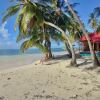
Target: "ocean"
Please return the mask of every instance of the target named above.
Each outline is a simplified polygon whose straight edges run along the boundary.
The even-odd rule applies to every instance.
[[[31,54],[41,54],[41,51],[38,49],[33,49],[27,50],[27,51],[23,53],[18,49],[0,49],[0,56],[5,56],[18,55]],[[65,50],[61,48],[52,48],[52,52],[60,52]]]

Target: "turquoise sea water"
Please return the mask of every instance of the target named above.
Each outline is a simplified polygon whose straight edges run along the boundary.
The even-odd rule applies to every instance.
[[[88,52],[81,52],[80,54],[81,56],[85,56],[90,57],[91,56],[90,52],[86,51]],[[100,57],[100,52],[95,52],[96,54],[96,56]]]
[[[0,49],[0,56],[6,56],[17,55],[30,54],[40,54],[41,53],[40,50],[36,49],[32,49],[28,50],[24,53],[23,53],[18,49]],[[54,52],[56,52],[65,51],[61,48],[52,48],[53,53]]]

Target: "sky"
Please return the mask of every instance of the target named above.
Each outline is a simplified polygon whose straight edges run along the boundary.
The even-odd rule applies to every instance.
[[[12,48],[10,49],[14,48],[13,49],[19,48],[20,45],[17,43],[16,42],[16,38],[18,33],[18,29],[17,31],[14,31],[14,25],[16,18],[16,16],[14,16],[8,19],[6,22],[2,23],[2,20],[3,14],[9,6],[14,5],[14,3],[8,2],[10,0],[0,0],[0,49],[5,49]],[[69,0],[71,4],[72,3],[76,3],[76,2],[80,4],[75,8],[78,12],[78,14],[85,25],[86,29],[88,29],[91,33],[92,31],[93,30],[89,27],[88,22],[89,15],[93,10],[94,8],[100,6],[100,0]],[[53,42],[52,45],[53,43],[52,47],[59,47],[62,45],[61,42],[59,46],[57,43]]]

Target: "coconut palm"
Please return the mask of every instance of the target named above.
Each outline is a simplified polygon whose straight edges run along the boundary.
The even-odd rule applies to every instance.
[[[69,34],[69,39],[71,36],[75,39],[77,35],[76,33],[79,32],[79,27],[78,23],[77,23],[73,20],[72,20],[64,14],[62,13],[63,14],[58,15],[60,16],[56,15],[55,18],[53,16],[54,21],[52,21],[56,23],[54,24],[58,26],[62,29],[63,29],[64,33],[66,30],[66,28],[68,32],[72,34]],[[69,47],[68,49],[68,44],[65,43],[66,47],[67,45],[67,49],[69,52],[69,53],[71,57],[71,53]],[[71,44],[73,43],[72,41]],[[61,13],[61,12],[60,11],[60,13]],[[52,18],[51,17],[51,19],[52,19]],[[50,22],[50,21],[49,20],[49,22]],[[74,34],[74,35],[73,36],[73,34]]]
[[[80,37],[80,34],[78,33],[81,33],[80,26],[79,25],[75,20],[72,13],[67,9],[69,7],[65,5],[64,4],[64,8],[63,8],[65,11],[64,10],[65,14],[60,12],[62,12],[61,9],[61,5],[62,7],[64,2],[61,3],[60,0],[55,0],[55,2],[52,2],[56,4],[54,5],[58,7],[54,7],[57,9],[57,8],[59,9],[54,11],[57,12],[58,17],[63,15],[63,14],[67,16],[67,15],[71,17],[67,20],[69,20],[69,23],[68,21],[66,22],[65,20],[66,26],[65,24],[68,34],[69,32],[70,41],[71,39],[72,43],[77,39],[81,38]],[[71,57],[71,53],[69,47],[68,49],[68,44],[65,44],[67,49],[67,52],[68,50]],[[74,7],[79,3],[73,3],[75,4],[71,4],[70,6]],[[78,12],[76,11],[75,11],[76,13]],[[60,5],[60,10],[59,8]],[[61,0],[63,1],[65,0]],[[63,25],[62,23],[61,25]],[[44,1],[45,1],[46,0],[44,0]],[[57,2],[56,3],[56,1],[57,1]],[[59,4],[58,5],[58,3],[59,3]],[[57,17],[56,16],[56,18],[57,18]]]
[[[96,32],[98,25],[99,24],[97,19],[95,15],[93,14],[95,13],[91,13],[89,17],[88,23],[90,24],[90,25],[94,30]]]
[[[66,41],[67,43],[68,41],[72,54],[72,64],[76,66],[77,64],[76,65],[76,60],[75,53],[69,38],[65,32],[60,28],[54,24],[50,22],[44,20],[43,9],[42,11],[40,6],[40,8],[35,5],[37,4],[33,3],[32,3],[27,0],[25,0],[23,5],[22,7],[19,6],[21,10],[20,10],[16,23],[18,24],[21,36],[23,37],[27,37],[28,38],[31,34],[31,30],[30,30],[32,26],[34,26],[36,22],[37,24],[35,25],[39,25],[39,27],[43,28],[44,25],[47,25],[52,27],[56,29],[61,32],[63,37],[65,37]],[[9,17],[8,15],[9,15],[8,11],[7,14],[4,18],[4,20]],[[14,11],[9,12],[12,13]],[[32,20],[32,24],[31,22],[30,20]],[[16,12],[14,13],[13,14],[14,15]],[[22,1],[24,0],[20,0]],[[19,10],[18,8],[17,12],[18,10]],[[9,14],[11,15],[13,15],[11,14]],[[6,17],[7,15],[8,17]],[[31,26],[28,26],[29,25]],[[30,34],[27,34],[28,33]]]
[[[100,32],[100,7],[96,7],[95,9],[94,7],[93,16],[95,16],[96,22],[97,23],[96,26],[96,31],[99,32]]]
[[[88,34],[85,29],[83,25],[83,24],[78,16],[75,12],[73,8],[70,4],[68,0],[62,0],[64,5],[64,3],[68,6],[68,10],[71,12],[73,16],[79,24],[82,31],[85,36],[86,36],[87,40],[87,41],[89,45],[90,50],[93,63],[93,66],[99,66],[100,64],[93,49],[92,45],[89,38]],[[56,5],[59,0],[56,0],[56,4],[55,2]],[[61,8],[60,6],[59,8]]]
[[[44,17],[39,18],[39,16],[37,19],[37,16],[33,16],[36,14],[34,13],[38,14],[40,17],[39,13],[39,11],[37,11],[36,6],[37,5],[35,5],[30,2],[28,3],[23,5],[22,9],[20,9],[20,4],[14,6],[9,8],[8,10],[7,8],[7,12],[3,19],[3,23],[9,16],[11,16],[15,14],[19,11],[19,14],[18,14],[15,26],[18,24],[19,28],[19,32],[21,33],[19,33],[17,41],[19,41],[23,39],[30,38],[29,40],[26,41],[22,44],[21,49],[22,50],[24,51],[26,49],[31,46],[32,46],[31,42],[29,41],[33,41],[32,40],[35,39],[33,42],[33,45],[41,49],[44,49],[42,44],[39,42],[38,38],[35,37],[37,36],[32,34],[34,33],[36,34],[39,36],[41,35],[37,34],[37,29],[38,28],[36,24],[35,26],[36,19],[37,20],[37,24],[41,23],[41,21],[43,18]],[[31,37],[33,38],[31,40],[30,36]],[[32,29],[30,32],[31,27]],[[30,45],[28,44],[30,43]],[[35,10],[35,13],[34,12]],[[34,28],[33,27],[34,25]],[[33,31],[34,29],[34,32]]]
[[[100,25],[98,25],[96,32],[100,32]]]
[[[90,50],[93,63],[94,68],[95,66],[99,66],[100,65],[98,60],[96,56],[91,43],[87,32],[86,31],[80,19],[74,11],[72,7],[70,5],[68,0],[65,0],[65,2],[67,5],[69,9],[72,13],[73,15],[76,19],[80,25],[81,29],[83,32],[83,33],[86,37]]]
[[[97,16],[95,17],[99,17],[100,15],[100,7],[96,7],[94,10],[94,12],[93,13]]]
[[[45,24],[50,26],[53,27],[58,30],[62,33],[63,37],[65,37],[66,40],[68,40],[64,42],[68,42],[68,43],[70,47],[71,53],[72,51],[72,58],[71,65],[73,66],[77,66],[76,59],[75,52],[72,45],[70,40],[66,33],[60,28],[56,25],[52,23],[44,21]]]

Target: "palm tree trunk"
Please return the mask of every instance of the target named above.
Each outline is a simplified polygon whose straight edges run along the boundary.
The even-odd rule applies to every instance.
[[[45,55],[46,55],[46,59],[51,59],[52,57],[51,47],[51,43],[50,40],[45,40],[45,44],[44,44],[47,49],[47,51]]]
[[[70,5],[68,1],[69,0],[65,0],[65,1],[67,4],[69,9],[72,13],[73,15],[76,19],[80,25],[81,29],[82,29],[83,33],[86,37],[90,50],[93,63],[93,66],[99,66],[100,64],[93,49],[92,45],[90,41],[90,39],[87,32],[86,31],[80,19],[74,11],[72,7]]]
[[[72,45],[70,40],[66,33],[60,28],[54,24],[49,22],[44,21],[44,24],[48,25],[55,28],[61,32],[62,34],[66,39],[65,43],[66,42],[67,44],[67,41],[69,45],[72,53],[72,58],[71,65],[77,67],[76,57],[75,52]]]
[[[48,42],[48,55],[49,59],[52,58],[51,46],[51,43],[49,39]]]
[[[67,50],[70,58],[72,58],[72,54],[70,49],[68,43],[65,43],[66,50]]]

